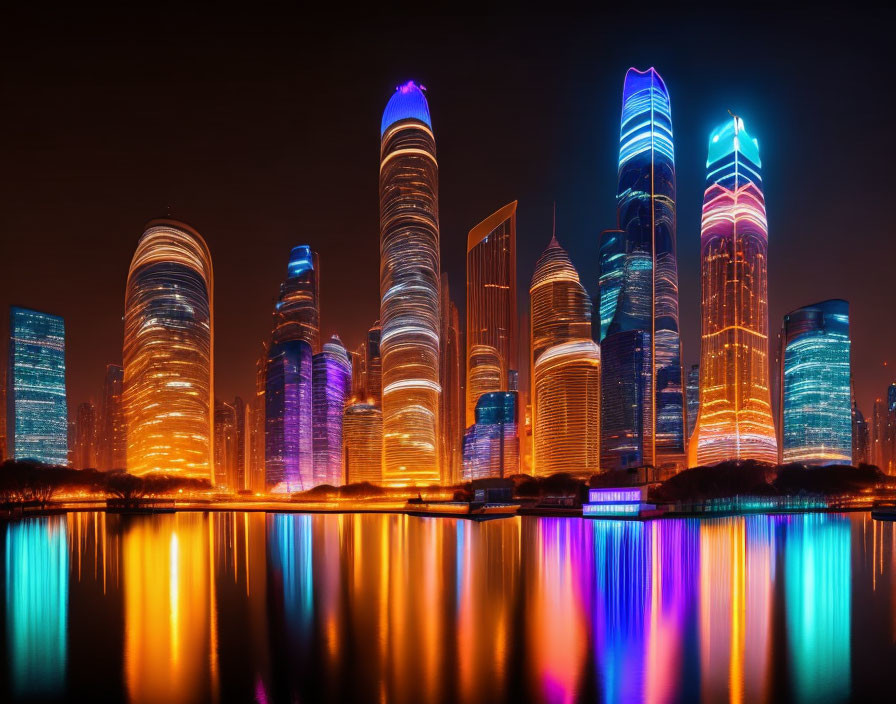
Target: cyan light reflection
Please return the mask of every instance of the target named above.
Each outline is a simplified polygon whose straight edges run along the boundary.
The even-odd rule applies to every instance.
[[[61,692],[66,678],[68,605],[68,569],[69,561],[66,523],[62,516],[29,520],[9,524],[6,535],[6,622],[8,655],[13,693],[18,697],[51,696]]]
[[[284,514],[276,514],[268,518],[268,545],[271,566],[281,591],[282,602],[288,629],[291,635],[303,641],[310,633],[313,615],[313,568],[312,517],[308,515]]]

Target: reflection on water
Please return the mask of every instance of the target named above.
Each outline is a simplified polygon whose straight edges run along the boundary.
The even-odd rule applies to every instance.
[[[155,702],[230,701],[568,702],[773,701],[820,702],[881,697],[882,663],[896,660],[895,526],[873,523],[867,515],[820,514],[642,522],[517,518],[483,523],[389,515],[323,515],[222,513],[121,517],[81,513],[3,524],[6,640],[1,700],[56,697]]]

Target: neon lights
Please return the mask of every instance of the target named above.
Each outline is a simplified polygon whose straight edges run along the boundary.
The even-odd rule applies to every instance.
[[[381,124],[381,136],[385,134],[388,128],[397,122],[405,120],[415,120],[423,123],[432,130],[432,126],[428,103],[424,95],[425,87],[417,84],[412,80],[397,87],[395,92],[389,101],[383,114]]]
[[[334,336],[329,342],[323,345],[323,352],[313,356],[313,485],[326,484],[339,487],[343,482],[343,417],[345,404],[350,395],[352,369],[348,354],[338,337]]]
[[[519,396],[517,392],[490,392],[480,396],[475,407],[475,422],[468,431],[465,439],[464,458],[464,481],[492,477],[508,477],[519,473],[520,463],[519,412]]]

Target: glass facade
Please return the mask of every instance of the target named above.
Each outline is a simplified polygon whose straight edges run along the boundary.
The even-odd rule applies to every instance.
[[[92,402],[84,402],[78,405],[76,417],[74,459],[72,466],[77,469],[97,469],[97,418],[96,409]]]
[[[127,468],[130,473],[141,474],[156,471],[213,480],[213,278],[211,256],[205,241],[192,227],[173,220],[154,220],[149,223],[139,242],[131,263],[126,287],[123,350],[125,419],[127,430]]]
[[[464,454],[464,481],[477,479],[510,477],[520,472],[519,399],[518,392],[510,392],[492,392],[481,395],[477,401],[475,412],[475,421],[464,439],[466,446]]]
[[[518,368],[516,260],[516,200],[492,214],[469,232],[467,244],[466,319],[467,373],[466,426],[475,422],[475,410],[478,399],[483,393],[508,390],[508,375]],[[482,346],[493,350],[498,363],[491,359],[483,359],[490,370],[483,376],[477,368],[477,353]],[[487,387],[474,384],[474,380],[489,378],[496,366],[500,375]]]
[[[410,81],[397,88],[384,111],[381,131],[380,174],[379,178],[381,251],[380,263],[383,439],[383,479],[386,484],[397,486],[434,484],[440,482],[439,447],[440,253],[438,203],[438,170],[435,140],[422,87]]]
[[[343,417],[343,453],[346,483],[368,482],[379,485],[382,481],[382,410],[373,404],[355,401],[346,405]]]
[[[8,453],[11,458],[18,460],[28,459],[48,464],[68,465],[68,418],[66,388],[65,343],[65,328],[63,318],[37,311],[13,306],[10,310],[10,336],[8,348],[7,391],[7,415]]]
[[[266,485],[268,489],[286,493],[310,489],[313,484],[312,375],[312,353],[310,344],[302,339],[273,344],[270,349],[267,364],[265,399],[265,453]]]
[[[126,429],[122,404],[123,398],[123,391],[124,369],[118,364],[109,364],[106,369],[99,431],[100,435],[98,465],[99,469],[106,471],[117,469],[124,469],[126,465]]]
[[[214,458],[215,480],[216,486],[233,491],[238,490],[236,475],[236,453],[237,445],[235,409],[232,405],[216,399],[214,415]]]
[[[300,245],[292,248],[287,268],[287,277],[281,286],[278,300],[275,304],[272,339],[274,343],[295,340],[304,340],[310,345],[314,354],[320,350],[320,343],[318,255],[307,245]]]
[[[778,460],[777,441],[771,406],[768,342],[768,300],[767,277],[768,234],[758,143],[746,130],[742,118],[734,116],[712,132],[709,140],[706,189],[704,195],[701,234],[701,362],[700,411],[689,451],[690,466],[715,464],[722,461],[750,459],[772,463]]]
[[[642,72],[632,68],[625,76],[620,131],[617,202],[617,229],[604,231],[600,243],[600,336],[604,368],[644,373],[643,367],[629,363],[644,345],[644,334],[650,347],[646,379],[604,373],[602,439],[605,469],[649,464],[681,469],[685,459],[684,403],[680,352],[676,239],[674,150],[669,94],[660,75],[652,68]],[[647,407],[623,411],[618,405],[643,402]],[[620,426],[616,424],[646,417],[648,423]]]
[[[853,453],[849,316],[849,303],[843,300],[830,300],[797,309],[785,316],[782,331],[782,375],[780,409],[782,434],[781,441],[783,461],[815,465],[852,463]]]
[[[690,439],[694,429],[699,409],[699,364],[695,364],[690,367],[687,377],[686,388],[687,420],[687,435]]]
[[[333,486],[343,485],[343,418],[345,403],[350,398],[352,371],[349,355],[339,338],[334,336],[313,359],[313,440],[314,468],[313,485],[327,484]]]
[[[440,407],[441,438],[442,452],[441,466],[442,484],[450,485],[460,482],[462,477],[462,446],[464,426],[463,419],[463,404],[464,366],[458,309],[451,297],[447,275],[443,271],[441,285],[441,306],[442,324],[440,336],[440,384],[441,388]]]

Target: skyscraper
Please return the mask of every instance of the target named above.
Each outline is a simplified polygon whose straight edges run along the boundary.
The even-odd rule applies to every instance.
[[[784,316],[781,340],[781,397],[779,405],[782,461],[816,465],[831,464],[851,464],[853,451],[849,317],[849,304],[843,300],[829,300],[800,308]]]
[[[480,396],[476,404],[474,424],[468,429],[464,440],[468,445],[463,455],[467,458],[464,467],[464,480],[510,477],[520,472],[519,395],[517,391],[487,392]]]
[[[350,398],[352,370],[349,355],[339,338],[335,334],[331,340],[323,345],[322,351],[313,357],[313,485],[328,484],[334,486],[343,485],[343,417],[346,401]]]
[[[76,417],[74,468],[79,469],[97,469],[97,417],[95,406],[90,402],[84,402],[78,405]]]
[[[572,472],[584,475],[599,471],[600,351],[591,338],[591,303],[576,271],[566,252],[553,235],[550,243],[537,262],[530,286],[531,371],[533,446],[533,473],[542,477],[557,472]]]
[[[693,364],[688,371],[686,386],[686,399],[687,437],[690,438],[696,423],[699,407],[699,364]]]
[[[266,366],[265,410],[265,478],[267,488],[288,493],[307,490],[313,486],[312,352],[310,344],[303,339],[275,343],[271,346]]]
[[[251,442],[249,489],[256,492],[263,492],[266,488],[265,468],[266,442],[266,385],[268,345],[262,342],[262,349],[256,362],[255,387],[255,395],[252,402],[251,419],[252,423],[250,436]]]
[[[377,406],[382,402],[382,361],[380,348],[381,328],[378,321],[368,332],[365,348],[365,362],[364,366],[365,378],[365,386],[367,394]]]
[[[887,410],[886,402],[882,398],[877,398],[873,405],[871,432],[871,437],[872,445],[870,453],[870,463],[885,472],[888,471],[889,454],[886,442]]]
[[[648,464],[674,469],[683,467],[685,459],[685,428],[679,329],[676,238],[674,149],[669,95],[661,76],[652,68],[642,72],[631,67],[625,77],[621,117],[617,199],[617,229],[603,232],[600,244],[600,333],[602,360],[602,455],[605,468],[625,468]]]
[[[213,274],[211,257],[206,243],[196,230],[176,220],[158,219],[149,222],[139,242],[131,263],[126,286],[123,347],[124,387],[123,393],[127,441],[127,470],[135,475],[158,471],[213,480]]]
[[[343,452],[346,483],[368,482],[379,485],[382,481],[382,410],[372,404],[354,399],[345,406],[343,421]]]
[[[236,478],[236,417],[234,407],[230,404],[216,399],[214,414],[214,459],[215,485],[233,491],[238,490]]]
[[[704,196],[701,232],[702,330],[700,411],[689,451],[690,465],[708,465],[726,460],[751,459],[774,463],[777,459],[777,442],[771,407],[769,382],[767,265],[768,233],[758,143],[746,130],[742,119],[734,115],[711,133],[709,141],[706,190]]]
[[[14,306],[10,310],[10,336],[8,348],[7,393],[7,415],[8,455],[15,460],[29,459],[48,464],[64,465],[68,464],[68,418],[66,392],[65,327],[62,317]]]
[[[600,470],[600,404],[601,400],[600,379],[600,348],[591,339],[580,339],[561,343],[551,347],[539,356],[535,364],[534,377],[535,420],[534,439],[534,463],[536,476],[547,476],[560,471],[586,477]]]
[[[272,338],[274,344],[285,341],[304,340],[311,346],[313,354],[320,350],[319,275],[319,259],[317,253],[312,251],[308,245],[298,245],[291,250],[285,280],[281,285],[278,301],[275,305]]]
[[[441,283],[440,380],[441,393],[440,402],[441,483],[446,484],[455,484],[461,481],[462,467],[464,366],[463,367],[462,344],[458,309],[451,297],[447,275],[443,271]]]
[[[250,405],[245,403],[241,397],[236,396],[233,404],[236,427],[235,485],[234,487],[237,491],[249,488],[251,445],[251,434],[252,422]]]
[[[421,86],[410,81],[398,87],[386,106],[381,123],[380,200],[381,261],[380,266],[383,396],[383,470],[385,483],[393,485],[424,485],[438,482],[440,478],[438,428],[439,385],[440,267],[438,201],[438,171],[435,142],[428,105]]]
[[[870,464],[870,436],[868,423],[860,410],[854,402],[852,415],[853,419],[853,442],[852,461],[853,465],[857,466],[861,464]]]
[[[98,468],[104,471],[119,470],[126,468],[127,442],[123,405],[123,389],[124,371],[121,365],[113,364],[107,364],[105,375],[99,429],[99,447]]]
[[[473,228],[469,233],[467,242],[466,321],[466,377],[469,381],[466,390],[466,426],[474,424],[476,406],[479,396],[485,393],[509,390],[508,375],[518,369],[516,259],[516,216],[517,200],[498,210]],[[480,359],[489,369],[488,373],[480,374],[478,368]]]

